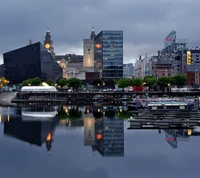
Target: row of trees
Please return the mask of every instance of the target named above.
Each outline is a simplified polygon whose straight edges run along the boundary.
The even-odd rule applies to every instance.
[[[78,108],[74,108],[70,109],[69,110],[67,114],[66,112],[62,107],[58,112],[57,117],[61,120],[65,120],[67,118],[71,120],[77,120],[82,118],[82,113]],[[108,110],[106,111],[105,112],[105,116],[111,119],[113,119],[115,115],[116,113],[117,115],[121,120],[126,120],[130,118],[130,117],[134,117],[136,115],[132,113],[127,111],[118,111],[117,114],[116,111],[112,110]],[[103,117],[103,113],[97,112],[93,112],[93,116],[96,118],[100,118]]]
[[[185,85],[187,80],[186,75],[177,74],[177,75],[169,77],[163,76],[157,79],[155,77],[151,76],[145,76],[143,80],[140,78],[131,79],[127,78],[123,78],[117,81],[117,84],[119,88],[124,88],[130,86],[146,86],[151,87],[157,85],[161,87],[165,87],[173,85],[179,86],[177,87],[183,86]]]
[[[95,79],[92,84],[98,87],[103,86],[107,88],[110,88],[115,87],[116,84],[119,88],[123,88],[131,86],[146,86],[151,87],[157,85],[161,87],[166,87],[170,85],[176,85],[179,87],[185,85],[187,80],[186,75],[177,74],[177,75],[169,77],[163,76],[157,79],[155,77],[151,76],[145,76],[143,80],[140,78],[128,79],[130,78],[124,78],[117,80],[109,79],[103,80],[99,79]],[[54,81],[50,79],[46,81],[47,84],[51,86],[57,85],[63,88],[65,86],[67,86],[71,88],[76,89],[82,86],[83,85],[87,85],[87,83],[82,83],[81,80],[80,80],[76,78],[71,78],[67,80],[66,78],[59,78],[56,82],[55,84]],[[22,86],[37,86],[41,85],[42,81],[39,77],[35,77],[37,78],[29,79],[28,79],[22,82]]]

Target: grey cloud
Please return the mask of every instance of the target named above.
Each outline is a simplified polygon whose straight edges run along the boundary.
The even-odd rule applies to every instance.
[[[76,51],[75,48],[80,53],[82,46],[82,39],[88,38],[92,27],[94,26],[97,33],[104,29],[119,29],[124,31],[124,47],[129,46],[133,46],[133,50],[124,49],[124,56],[125,62],[133,62],[139,55],[137,54],[155,53],[163,48],[163,40],[171,30],[176,30],[178,38],[188,38],[190,43],[189,45],[198,45],[199,43],[198,31],[199,27],[198,22],[198,14],[200,2],[196,0],[186,1],[175,0],[171,1],[151,0],[94,0],[58,0],[45,0],[41,1],[37,0],[21,0],[19,1],[3,0],[0,7],[0,23],[1,21],[0,36],[1,41],[0,48],[0,59],[4,52],[26,45],[31,37],[34,42],[39,41],[43,42],[46,29],[49,27],[51,32],[55,50],[56,53],[70,53],[70,50]]]

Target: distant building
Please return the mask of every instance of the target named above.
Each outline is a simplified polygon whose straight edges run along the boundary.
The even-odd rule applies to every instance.
[[[187,85],[189,85],[195,88],[199,88],[200,84],[200,64],[193,64],[189,65],[186,65],[186,71],[187,81]]]
[[[60,60],[64,59],[69,63],[81,63],[83,66],[83,55],[69,54],[65,54],[67,55],[55,55],[55,60],[58,61],[62,61]]]
[[[51,30],[47,29],[45,37],[44,44],[45,48],[51,53],[54,58],[55,55],[53,45],[53,41],[51,39],[50,31]],[[32,43],[33,42],[29,43],[32,44]]]
[[[173,58],[174,58],[172,68],[173,75],[180,74],[186,74],[187,70],[186,72],[186,65],[199,64],[200,62],[200,47],[196,46],[198,47],[190,47],[190,48],[188,47],[180,50],[176,52],[176,53]]]
[[[177,52],[179,50],[186,47],[187,43],[187,39],[177,39],[176,36],[176,31],[172,30],[167,36],[164,40],[164,49],[162,51],[162,55],[170,55],[170,56]]]
[[[164,76],[170,77],[172,74],[172,59],[168,56],[163,56],[165,55],[159,56],[159,55],[157,56],[153,56],[152,59],[152,71],[151,75],[156,77],[157,78]]]
[[[123,31],[111,30],[107,30],[109,31],[102,31],[97,35],[96,35],[94,39],[95,43],[94,55],[95,61],[94,67],[96,71],[100,73],[100,78],[107,79],[116,79],[123,78]]]
[[[38,77],[42,79],[44,81],[48,81],[46,80],[51,79],[55,82],[58,78],[62,77],[62,69],[52,56],[45,48],[40,42],[39,42],[8,52],[3,54],[4,62],[4,71],[5,77],[9,82],[11,84],[18,84],[25,80],[29,78],[33,78]]]
[[[162,76],[171,76],[172,74],[172,60],[173,60],[171,56],[161,55],[160,51],[158,51],[158,55],[150,56],[149,58],[146,54],[146,57],[142,59],[140,56],[139,60],[136,60],[136,61],[134,69],[134,73],[135,77],[142,78],[142,79],[146,76],[153,76],[157,78],[161,77]]]
[[[129,63],[127,64],[123,64],[123,77],[126,78],[132,78],[133,76],[134,68],[133,63]]]

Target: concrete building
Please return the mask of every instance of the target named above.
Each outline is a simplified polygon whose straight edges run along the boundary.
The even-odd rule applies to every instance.
[[[145,76],[150,75],[152,75],[152,57],[150,56],[148,57],[147,55],[143,58],[142,59],[140,55],[140,58],[137,60],[136,61],[134,69],[134,74],[136,78],[142,78],[142,80]]]
[[[95,32],[94,27],[91,32],[90,39],[84,39],[83,42],[83,67],[89,67],[94,68],[94,44]]]
[[[152,59],[152,70],[151,75],[156,77],[157,78],[164,76],[170,77],[171,75],[172,77],[172,60],[170,56],[166,56],[162,55],[163,56],[157,55],[159,56],[153,56]]]
[[[133,63],[129,63],[127,64],[123,64],[123,77],[126,78],[132,78],[133,76],[134,68]]]

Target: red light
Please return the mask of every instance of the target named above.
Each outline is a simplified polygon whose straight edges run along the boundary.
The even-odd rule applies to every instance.
[[[103,135],[101,134],[97,134],[96,137],[98,140],[103,138]]]
[[[50,141],[52,137],[51,138],[51,133],[48,133],[46,140],[49,141]]]
[[[166,138],[167,141],[174,141],[174,138]]]

